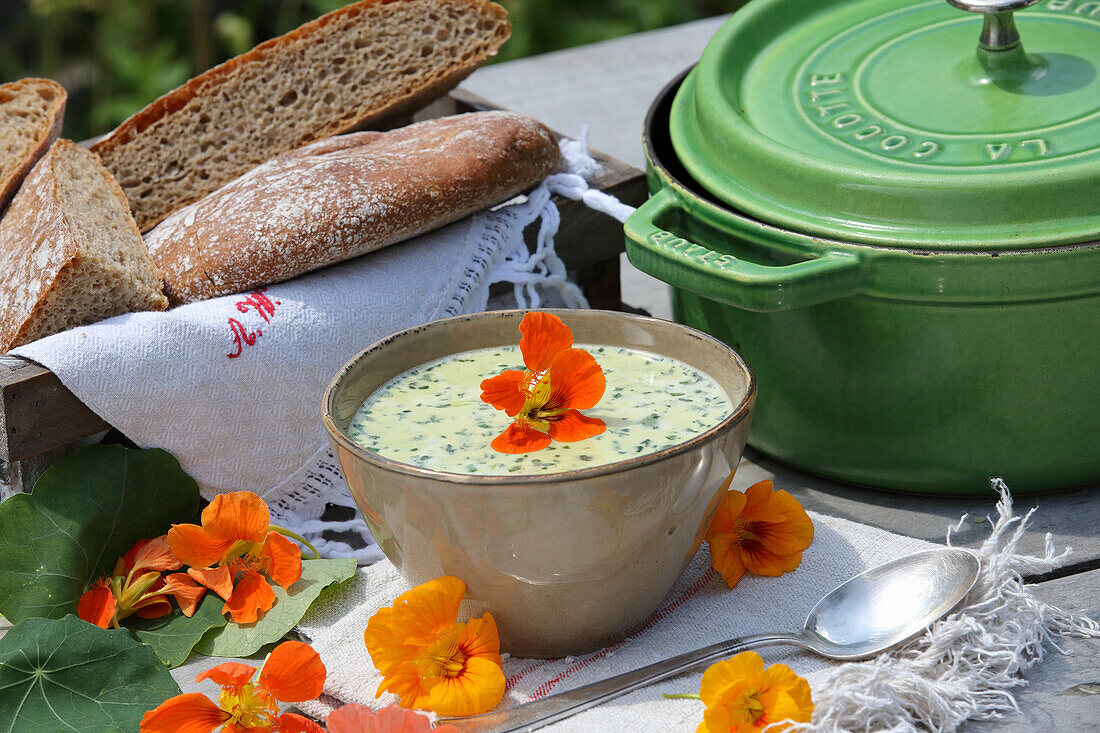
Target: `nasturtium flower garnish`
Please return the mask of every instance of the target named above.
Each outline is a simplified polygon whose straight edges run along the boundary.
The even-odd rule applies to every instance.
[[[202,512],[201,525],[187,524],[174,524],[168,535],[172,550],[183,563],[190,566],[187,571],[189,576],[218,595],[225,601],[223,612],[228,612],[236,623],[254,623],[275,604],[275,595],[264,575],[286,590],[300,579],[302,570],[301,550],[283,535],[289,531],[271,525],[269,509],[262,499],[252,492],[242,491],[218,495]]]
[[[77,610],[80,618],[103,628],[117,628],[122,619],[135,614],[143,618],[157,618],[173,612],[168,596],[175,597],[186,616],[192,616],[204,590],[184,573],[173,573],[164,578],[161,573],[181,569],[182,563],[172,552],[166,535],[150,540],[139,540],[117,563],[111,576],[99,579],[79,598]]]
[[[397,694],[402,707],[429,710],[445,716],[465,716],[483,713],[494,707],[503,697],[505,684],[496,623],[489,613],[464,623],[457,622],[460,603],[465,593],[465,584],[457,578],[445,576],[416,587],[398,597],[391,607],[381,608],[370,618],[364,637],[367,649],[376,667],[383,677],[376,696],[388,691]]]
[[[403,709],[395,705],[391,705],[376,712],[367,707],[353,703],[345,705],[330,713],[326,721],[327,733],[458,733],[458,729],[452,725],[442,725],[433,728],[431,721],[427,716]]]
[[[809,722],[814,708],[809,684],[784,664],[775,664],[765,669],[763,661],[759,654],[750,651],[741,653],[728,660],[718,662],[710,666],[703,675],[699,696],[706,707],[703,721],[698,725],[696,733],[754,733],[769,726],[770,731],[787,731],[790,726],[781,725],[782,721]]]
[[[587,351],[572,347],[574,339],[571,330],[555,315],[539,312],[525,314],[520,326],[520,348],[526,370],[507,370],[481,382],[482,400],[513,418],[512,424],[491,442],[491,447],[498,452],[516,454],[542,450],[553,441],[572,442],[589,438],[604,432],[607,427],[602,420],[585,416],[579,411],[594,407],[604,395],[606,381],[602,369]]]
[[[144,715],[140,727],[141,733],[211,733],[219,728],[225,733],[259,733],[263,731],[275,731],[281,733],[323,733],[321,726],[299,715],[279,712],[279,702],[301,702],[316,698],[321,694],[326,677],[326,670],[317,653],[308,644],[288,640],[276,647],[264,663],[257,680],[253,682],[257,669],[249,665],[231,662],[220,664],[198,675],[196,681],[211,680],[222,688],[216,704],[201,693],[182,694],[169,699]]]
[[[815,527],[798,501],[786,491],[775,491],[772,480],[763,480],[749,487],[744,493],[734,490],[726,491],[710,524],[706,536],[710,551],[712,567],[720,573],[730,588],[734,587],[746,572],[763,576],[778,576],[796,569],[800,564],[803,552],[813,540]],[[722,487],[728,490],[732,474]]]

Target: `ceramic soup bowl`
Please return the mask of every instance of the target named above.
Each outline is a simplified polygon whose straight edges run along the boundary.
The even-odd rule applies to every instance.
[[[518,344],[522,311],[484,313],[437,321],[390,336],[357,355],[333,378],[322,403],[324,424],[352,494],[381,549],[409,584],[416,585],[447,574],[462,579],[468,587],[463,612],[475,616],[490,610],[498,624],[503,650],[515,656],[548,657],[585,653],[625,637],[657,608],[701,544],[707,525],[719,501],[723,481],[736,469],[746,442],[756,391],[754,375],[741,357],[723,343],[699,331],[670,322],[612,311],[555,311],[573,331],[577,344],[629,347],[672,357],[711,375],[730,396],[734,411],[716,426],[687,441],[653,453],[585,469],[535,475],[480,476],[440,472],[397,462],[358,446],[347,435],[350,422],[363,401],[388,380],[425,362],[467,350]],[[509,419],[501,412],[501,430]]]

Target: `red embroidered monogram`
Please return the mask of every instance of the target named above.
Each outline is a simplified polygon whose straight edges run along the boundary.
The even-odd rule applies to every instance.
[[[244,299],[236,303],[236,309],[243,314],[247,314],[251,308],[266,322],[270,323],[270,319],[275,313],[277,306],[282,304],[278,301],[273,301],[265,295],[265,289],[261,288],[252,292]],[[228,322],[236,351],[227,355],[228,358],[233,359],[240,356],[245,346],[252,346],[262,334],[260,328],[251,333],[237,318],[229,318]]]

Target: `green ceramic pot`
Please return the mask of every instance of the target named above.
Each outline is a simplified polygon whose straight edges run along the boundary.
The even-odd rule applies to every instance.
[[[939,135],[941,160],[925,165],[912,155],[928,148],[910,145],[899,158],[860,151],[807,118],[765,141],[759,128],[800,104],[799,74],[779,74],[794,95],[774,94],[776,109],[757,114],[752,105],[768,98],[756,85],[765,62],[790,54],[779,66],[807,75],[845,73],[806,66],[828,45],[791,46],[810,31],[796,20],[806,16],[834,39],[838,23],[855,28],[863,18],[899,11],[901,0],[867,0],[857,3],[814,0],[795,12],[791,0],[754,0],[719,33],[696,70],[672,83],[656,100],[646,122],[645,145],[652,198],[626,222],[627,254],[637,267],[671,284],[675,318],[725,340],[751,363],[759,379],[759,403],[748,443],[774,457],[808,471],[856,484],[922,493],[971,494],[988,490],[990,476],[1002,476],[1017,493],[1064,489],[1100,482],[1100,240],[1100,135],[1074,128],[1100,119],[1100,90],[1088,52],[1100,56],[1100,23],[1053,0],[1024,14],[1097,41],[1067,61],[1038,47],[1040,60],[1072,64],[1082,75],[1028,107],[1002,125],[1001,134],[1012,146],[1007,161],[980,161],[991,153],[972,132]],[[1033,136],[1042,122],[1048,151],[1079,147],[1062,161],[1038,154],[1012,160],[1021,147],[1005,130]],[[697,126],[700,109],[709,105],[734,110],[738,119],[716,131]],[[1037,121],[1036,115],[1067,97],[1079,104],[1078,89],[1087,89],[1092,107]],[[743,66],[726,66],[729,78],[718,84],[700,81],[708,57],[729,63],[736,46]],[[959,68],[960,91],[975,68],[957,54],[932,66]],[[923,27],[954,29],[953,10]],[[963,127],[980,123],[959,111],[944,115]],[[1021,18],[1018,25],[1026,45],[1032,26]],[[787,13],[784,25],[768,13],[775,6]],[[824,122],[858,112],[837,108]],[[927,13],[927,3],[908,7]]]

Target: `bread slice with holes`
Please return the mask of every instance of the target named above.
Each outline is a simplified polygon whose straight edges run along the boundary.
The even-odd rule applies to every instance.
[[[132,311],[166,309],[161,281],[133,221],[121,189],[94,154],[65,139],[57,141],[32,169],[0,222],[0,316],[0,354],[25,343],[77,326]]]
[[[61,130],[67,96],[63,87],[52,80],[30,78],[0,85],[0,215],[2,213],[24,178],[38,160],[57,139]]]
[[[383,126],[385,121],[407,114],[449,91],[494,53],[511,33],[504,8],[488,0],[361,0],[319,18],[208,71],[149,105],[93,147],[124,189],[139,228],[144,232],[174,211],[210,193],[254,167],[282,153],[329,136],[354,129]]]

